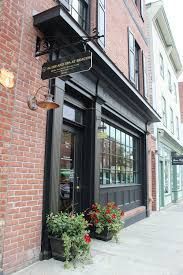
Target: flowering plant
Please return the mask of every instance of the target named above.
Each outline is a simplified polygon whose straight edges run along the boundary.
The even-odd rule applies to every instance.
[[[49,235],[53,236],[54,237],[63,241],[64,245],[64,247],[65,267],[69,267],[69,262],[72,261],[74,265],[76,261],[77,260],[82,261],[88,259],[89,259],[90,253],[90,244],[91,240],[87,230],[86,230],[88,226],[88,223],[84,218],[83,214],[77,214],[69,213],[71,214],[61,212],[55,215],[52,212],[51,214],[47,216],[47,226]]]
[[[103,232],[107,229],[107,231],[111,233],[116,240],[117,241],[118,240],[117,235],[118,232],[123,228],[124,222],[123,220],[122,222],[122,217],[124,216],[124,212],[119,208],[112,202],[106,204],[106,206],[102,206],[99,204],[93,204],[91,209],[88,214],[89,218],[88,220],[90,225],[94,227],[97,234],[98,233],[99,234]]]

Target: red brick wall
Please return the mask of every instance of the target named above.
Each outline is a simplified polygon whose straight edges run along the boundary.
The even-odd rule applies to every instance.
[[[153,211],[157,210],[156,207],[156,198],[157,200],[156,193],[156,141],[153,135],[149,133],[148,138],[148,175],[149,193],[148,198],[149,206],[150,210]]]
[[[45,0],[4,0],[2,10],[0,21],[0,67],[5,67],[14,72],[16,80],[15,88],[10,90],[1,87],[0,96],[0,203],[0,219],[5,221],[3,251],[3,271],[10,272],[29,263],[38,258],[40,250],[43,182],[44,155],[45,141],[46,112],[40,109],[35,112],[28,109],[27,104],[27,96],[33,94],[43,83],[40,79],[40,69],[43,62],[43,58],[36,60],[34,56],[36,36],[37,32],[33,25],[32,16],[33,10],[42,11],[56,4],[51,0],[43,1]]]
[[[119,68],[124,74],[129,79],[128,60],[128,28],[129,26],[134,35],[135,39],[139,45],[142,50],[143,50],[145,55],[147,55],[147,45],[144,40],[129,12],[123,1],[119,0],[106,0],[106,18],[107,16],[106,25],[106,46],[105,50],[107,54],[112,60]],[[132,0],[127,0],[127,4],[137,23],[140,29],[145,33],[146,31],[144,23],[136,6]]]
[[[5,67],[14,72],[16,80],[15,89],[0,88],[0,179],[1,183],[0,188],[0,219],[5,221],[3,249],[3,270],[6,272],[12,272],[24,266],[37,259],[40,251],[41,225],[43,184],[46,115],[45,111],[40,109],[35,112],[28,109],[27,104],[27,96],[32,94],[41,86],[48,83],[40,80],[40,71],[44,58],[35,59],[34,55],[37,31],[33,26],[32,15],[34,11],[40,12],[49,8],[56,4],[54,0],[3,0],[2,11],[0,21],[0,67]],[[128,78],[128,44],[127,27],[130,26],[140,47],[146,52],[146,45],[141,35],[124,4],[122,0],[107,0],[107,14],[106,52],[113,61]],[[127,1],[140,28],[144,29],[144,24],[133,1]],[[91,16],[91,20],[95,27],[95,12]]]

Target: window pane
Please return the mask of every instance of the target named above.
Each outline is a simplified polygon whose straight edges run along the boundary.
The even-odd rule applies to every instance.
[[[108,135],[109,139],[104,139],[102,143],[101,162],[100,171],[102,171],[100,174],[100,184],[130,184],[137,183],[138,175],[139,164],[138,159],[138,139],[129,134],[124,133],[123,131],[116,128],[105,123],[106,128],[105,130],[109,136]]]
[[[64,104],[63,109],[63,117],[69,120],[74,121],[80,123],[82,123],[82,114],[81,110],[77,109],[74,108]]]
[[[101,42],[104,47],[105,44],[105,11],[101,4],[99,2],[98,8],[99,6],[98,15],[98,31],[99,35],[103,35],[104,37],[100,37],[99,41]]]
[[[135,80],[135,57],[133,52],[131,51],[130,50],[129,57],[130,65],[129,63],[130,69],[130,80],[133,81]]]

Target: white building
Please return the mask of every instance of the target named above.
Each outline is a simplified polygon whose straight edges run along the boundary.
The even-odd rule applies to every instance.
[[[172,155],[181,155],[183,151],[180,138],[181,137],[180,128],[180,112],[178,86],[178,78],[182,70],[182,66],[179,55],[177,50],[163,5],[162,1],[157,1],[146,4],[148,29],[149,56],[148,61],[149,83],[148,81],[150,96],[152,99],[153,106],[162,118],[160,123],[156,123],[153,129],[157,144],[156,169],[157,176],[156,181],[156,196],[157,210],[165,206],[182,198],[181,167],[180,165],[172,165]]]

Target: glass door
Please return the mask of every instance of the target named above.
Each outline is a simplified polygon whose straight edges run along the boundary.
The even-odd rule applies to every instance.
[[[62,134],[61,150],[60,169],[59,192],[59,210],[62,211],[70,212],[72,211],[79,212],[81,208],[81,175],[80,171],[82,171],[82,161],[81,156],[82,158],[81,143],[81,136],[80,131],[74,128],[65,125]]]

